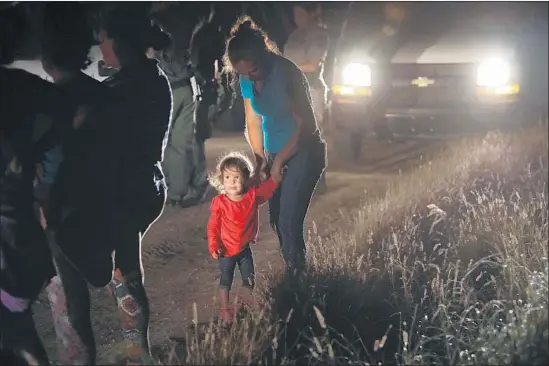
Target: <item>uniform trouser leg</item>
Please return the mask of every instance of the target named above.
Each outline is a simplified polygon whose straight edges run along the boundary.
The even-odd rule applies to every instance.
[[[51,304],[61,360],[64,364],[73,365],[94,365],[96,353],[90,319],[90,309],[89,294],[87,283],[76,269],[62,257],[55,260],[59,275],[54,278],[48,289],[48,294]],[[140,266],[139,245],[139,232],[128,225],[124,227],[120,224],[120,239],[125,236],[125,241],[121,242],[116,255],[119,259],[116,264],[123,269],[116,268],[112,282],[109,287],[117,304],[122,325],[127,357],[132,361],[148,364],[152,363],[149,352],[148,332],[149,316],[149,305],[143,285]],[[135,236],[135,241],[130,239]]]
[[[193,145],[193,154],[195,170],[194,171],[192,182],[193,187],[194,187],[200,191],[208,185],[207,174],[207,166],[205,150],[205,141],[196,141]]]
[[[115,270],[112,282],[109,286],[117,306],[122,327],[127,357],[129,361],[148,364],[152,361],[148,334],[150,311],[149,302],[145,290],[143,272],[141,261],[141,235],[132,222],[121,223],[121,230],[115,254]]]
[[[323,124],[324,120],[324,114],[326,106],[326,90],[322,88],[323,89],[312,89],[310,90],[313,107],[314,114],[320,129],[322,130],[324,128]],[[325,171],[323,171],[318,182],[317,186],[317,190],[322,191],[326,190],[327,188],[325,175]]]
[[[0,317],[1,321],[0,334],[0,364],[5,365],[49,365],[48,357],[36,329],[30,307],[23,311],[13,311],[0,304]]]
[[[211,111],[211,107],[216,105],[217,101],[217,90],[212,87],[212,85],[208,85],[203,91],[202,100],[198,103],[197,110],[196,121],[197,125],[196,130],[196,137],[193,151],[194,155],[195,171],[194,169],[192,184],[197,190],[199,194],[207,187],[208,183],[207,178],[205,144],[206,139],[211,138],[211,122],[213,118]]]
[[[49,279],[54,273],[49,249],[41,228],[31,208],[25,216],[19,208],[2,204],[0,222],[1,226],[0,235],[0,351],[2,359],[0,364],[4,365],[4,358],[10,359],[17,365],[26,365],[30,364],[49,365],[48,357],[36,329],[32,314],[32,305]]]
[[[58,249],[54,251],[54,260],[58,275],[54,277],[47,288],[47,292],[52,312],[57,341],[59,357],[62,363],[68,365],[95,365],[96,357],[96,348],[90,316],[90,297],[87,282],[79,271],[69,262],[61,251]]]
[[[165,152],[163,164],[163,169],[166,175],[166,180],[168,187],[168,200],[181,200],[188,190],[194,167],[193,150],[196,108],[197,104],[194,98],[191,86],[185,86],[173,90],[174,109],[174,117],[168,143]]]
[[[148,336],[149,312],[149,306],[142,281],[142,271],[140,258],[140,229],[136,227],[141,220],[133,218],[120,219],[117,225],[118,243],[116,257],[116,270],[110,287],[119,307],[126,346],[127,355],[130,360],[147,364],[153,364],[149,352]],[[66,258],[62,252],[54,247],[53,251],[58,275],[53,279],[48,287],[48,293],[54,318],[54,324],[57,336],[59,351],[63,364],[80,365],[95,365],[96,350],[90,318],[90,301],[87,283],[83,276]],[[154,211],[146,221],[141,230],[143,234],[161,212],[165,196],[161,195],[155,203]]]
[[[126,354],[129,361],[149,365],[154,363],[150,353],[149,332],[150,308],[148,298],[144,286],[144,274],[141,256],[141,241],[147,231],[158,218],[162,210],[164,196],[162,195],[150,203],[150,207],[144,207],[141,211],[142,218],[129,216],[121,219],[118,232],[119,236],[115,254],[115,270],[112,282],[109,286],[118,308],[123,330],[123,335],[126,346]]]

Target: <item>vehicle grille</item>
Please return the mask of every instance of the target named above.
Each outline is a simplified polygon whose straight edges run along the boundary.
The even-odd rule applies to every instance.
[[[470,75],[474,75],[475,69],[475,65],[471,64],[392,64],[391,71],[394,78],[412,78],[420,76],[435,78],[438,77],[462,77]]]
[[[446,64],[442,65],[420,64],[394,64],[391,70],[391,83],[392,89],[388,99],[388,107],[402,108],[425,107],[433,107],[442,108],[448,106],[453,106],[466,104],[470,102],[474,96],[474,67],[471,65],[461,65]],[[424,77],[434,81],[431,85],[420,87],[411,82],[419,77]]]
[[[430,86],[422,88],[416,87],[414,86],[410,87],[394,87],[389,96],[389,107],[401,107],[408,108],[418,106],[424,106],[426,107],[462,104],[467,103],[471,101],[471,91],[463,89],[446,87],[440,87]]]

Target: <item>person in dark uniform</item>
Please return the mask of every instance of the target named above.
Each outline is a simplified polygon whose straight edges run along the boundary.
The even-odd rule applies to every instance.
[[[38,364],[48,364],[48,358],[34,325],[31,308],[41,291],[55,272],[47,241],[34,209],[33,186],[35,175],[35,166],[38,161],[37,143],[33,139],[36,117],[39,113],[67,123],[59,129],[71,129],[76,106],[66,103],[68,97],[57,86],[25,71],[5,67],[13,62],[15,53],[21,45],[20,35],[25,31],[27,24],[20,5],[2,3],[0,12],[0,109],[2,116],[0,127],[0,142],[1,150],[0,167],[0,220],[1,224],[0,241],[0,363],[17,365]]]
[[[109,156],[109,161],[87,154],[89,160],[105,163],[112,190],[104,187],[96,194],[105,194],[101,202],[110,210],[101,212],[86,209],[86,204],[91,204],[84,197],[87,189],[73,196],[74,204],[64,206],[55,239],[61,253],[56,258],[58,277],[48,288],[55,314],[71,309],[66,322],[56,329],[60,338],[73,340],[66,344],[65,353],[74,353],[73,364],[94,363],[95,347],[89,326],[89,301],[77,300],[89,297],[86,281],[95,286],[104,286],[113,280],[110,287],[118,305],[124,331],[125,354],[129,362],[141,364],[154,364],[150,354],[148,335],[149,315],[149,304],[143,284],[144,278],[141,260],[141,241],[150,226],[161,214],[166,198],[164,178],[161,166],[171,119],[172,97],[168,79],[155,60],[147,58],[146,53],[150,47],[161,50],[157,42],[161,29],[152,25],[148,16],[143,12],[120,8],[110,11],[102,20],[100,34],[100,47],[106,64],[120,70],[102,83],[109,87],[108,98],[101,99],[101,104],[93,104],[84,125],[89,121],[100,126],[100,136]],[[101,175],[100,169],[88,175]],[[108,123],[98,124],[104,118]],[[114,250],[114,276],[112,256]],[[62,263],[57,258],[64,258]]]
[[[63,132],[56,128],[59,124],[54,120],[44,139],[61,148],[63,158],[57,168],[58,172],[52,184],[40,181],[37,197],[57,272],[47,289],[58,343],[60,360],[65,364],[95,364],[95,348],[89,315],[89,295],[86,281],[76,269],[79,262],[72,257],[72,263],[61,248],[75,247],[85,255],[87,249],[97,252],[85,257],[92,258],[99,253],[109,254],[110,245],[107,221],[101,221],[110,217],[104,213],[112,211],[115,197],[116,159],[117,142],[112,139],[114,120],[104,115],[99,118],[91,118],[96,112],[89,110],[85,122],[77,129]],[[81,3],[49,3],[43,8],[42,65],[55,84],[65,91],[67,96],[64,103],[82,103],[95,110],[111,103],[110,88],[83,73],[90,63],[88,56],[94,40],[92,27],[88,24]],[[112,265],[104,262],[103,272],[112,272]],[[94,262],[95,270],[101,272],[101,262]],[[107,283],[98,283],[93,277],[89,282],[93,285],[103,285]],[[92,245],[86,246],[91,240],[95,241]]]
[[[195,171],[194,175],[200,177],[207,177],[206,166],[205,141],[212,136],[212,128],[216,112],[211,110],[217,108],[218,92],[218,86],[217,73],[220,68],[223,55],[225,40],[222,33],[213,6],[208,18],[199,22],[193,32],[190,45],[190,58],[194,73],[201,92],[196,113],[195,148]],[[193,200],[188,200],[183,203],[186,207],[200,202],[199,196]]]
[[[170,48],[161,54],[157,55],[162,69],[168,77],[173,93],[174,115],[163,165],[165,170],[168,189],[168,203],[173,207],[187,207],[203,200],[208,185],[205,167],[198,166],[196,155],[201,152],[198,147],[195,132],[198,127],[196,121],[199,98],[199,92],[189,54],[190,42],[193,30],[192,21],[187,18],[189,11],[185,4],[173,4],[168,8],[154,14],[154,18],[171,34],[173,43]]]
[[[148,17],[140,15],[132,17],[121,11],[112,14],[102,23],[101,38],[101,49],[105,62],[122,70],[104,82],[112,88],[119,106],[117,115],[120,137],[126,137],[121,145],[120,168],[118,176],[117,205],[115,225],[117,234],[115,260],[116,269],[113,280],[114,293],[122,316],[128,359],[147,364],[152,364],[148,341],[149,306],[143,284],[144,278],[141,260],[141,241],[147,230],[160,215],[166,199],[166,189],[161,165],[170,128],[172,105],[171,89],[167,78],[160,68],[157,61],[147,59],[143,52],[149,47],[160,48],[152,42],[154,33],[162,32],[159,27],[152,27]]]

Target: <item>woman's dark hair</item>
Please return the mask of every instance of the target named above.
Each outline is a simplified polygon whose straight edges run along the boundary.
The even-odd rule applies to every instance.
[[[244,60],[260,60],[265,57],[270,53],[280,54],[278,47],[256,23],[248,16],[244,16],[239,18],[232,28],[230,33],[230,37],[227,41],[225,54],[223,58],[224,67],[226,72],[233,72],[232,64]]]
[[[43,58],[53,66],[62,70],[70,71],[74,72],[86,69],[90,64],[89,53],[90,49],[95,42],[94,40],[93,29],[86,16],[85,10],[82,4],[75,2],[50,2],[45,5],[43,16],[42,51]]]
[[[144,56],[147,50],[151,47],[156,51],[161,51],[165,50],[171,46],[171,38],[169,34],[165,32],[157,25],[153,24],[148,14],[142,11],[132,9],[128,8],[118,8],[111,11],[101,20],[101,27],[107,34],[107,36],[115,41],[115,51],[117,56],[122,62],[129,61],[135,58]]]

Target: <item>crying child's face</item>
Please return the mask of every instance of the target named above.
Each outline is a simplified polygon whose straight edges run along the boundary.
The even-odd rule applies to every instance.
[[[244,193],[245,179],[244,175],[242,173],[238,168],[233,166],[228,166],[223,172],[223,185],[225,193],[231,196],[239,196]]]

